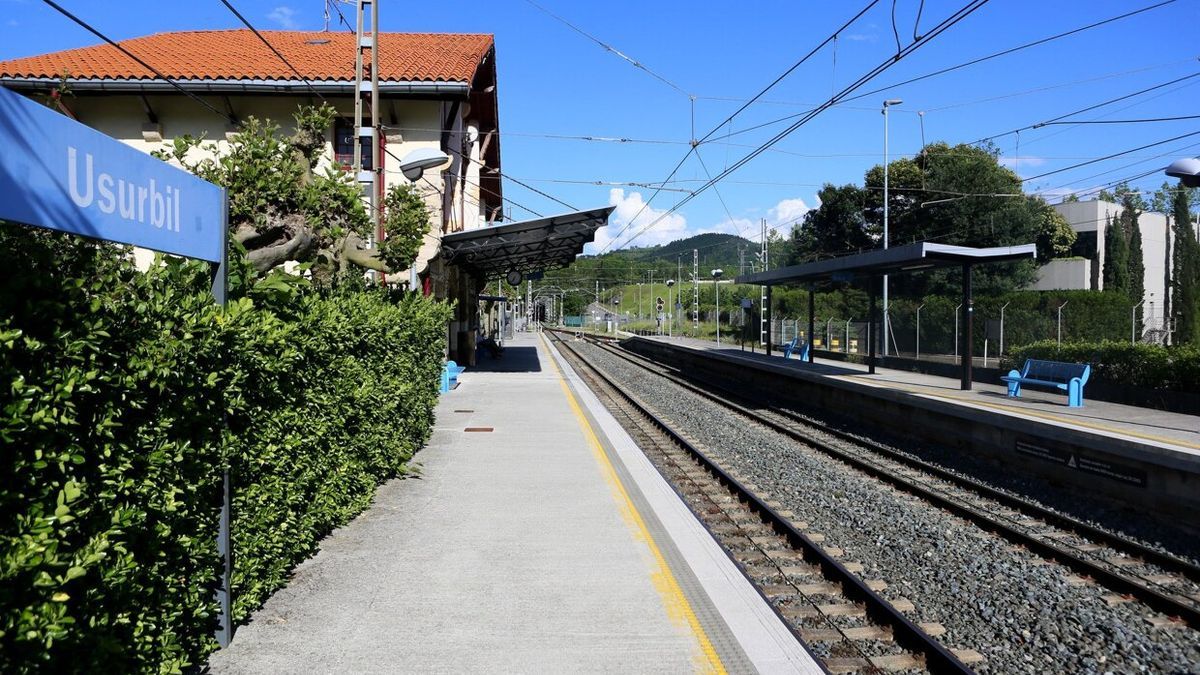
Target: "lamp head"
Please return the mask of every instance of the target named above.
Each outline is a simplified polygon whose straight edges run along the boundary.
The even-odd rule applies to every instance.
[[[1179,178],[1186,187],[1200,187],[1200,159],[1194,158],[1183,158],[1172,162],[1167,168],[1165,173],[1169,176]]]
[[[718,268],[711,270],[711,274],[714,279],[721,277],[723,273],[723,269]]]
[[[886,108],[890,106],[902,104],[904,100],[898,99],[888,99],[883,102],[883,106]]]
[[[667,280],[666,284],[668,287],[672,287],[675,283],[675,279],[670,279],[668,280]]]
[[[426,147],[416,149],[410,152],[401,160],[399,168],[405,177],[411,181],[419,180],[423,174],[424,170],[441,166],[450,160],[449,156],[438,150]]]

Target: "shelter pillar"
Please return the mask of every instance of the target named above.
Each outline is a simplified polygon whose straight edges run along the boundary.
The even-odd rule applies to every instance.
[[[972,372],[973,360],[972,356],[973,332],[973,300],[971,272],[973,267],[969,264],[963,264],[962,269],[962,319],[964,324],[959,351],[962,357],[960,390],[972,390]]]
[[[808,359],[809,363],[814,363],[815,355],[815,348],[813,344],[815,325],[815,301],[814,297],[815,293],[815,284],[810,284],[809,288],[808,317],[808,327],[807,342],[809,346],[808,351]]]

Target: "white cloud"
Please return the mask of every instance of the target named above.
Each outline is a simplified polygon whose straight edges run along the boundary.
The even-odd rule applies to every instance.
[[[1037,167],[1045,164],[1045,159],[1041,157],[1033,156],[1009,157],[1005,156],[998,159],[999,164],[1008,168],[1013,169],[1020,167]]]
[[[295,30],[299,28],[299,23],[295,20],[296,10],[288,6],[277,6],[266,17],[275,22],[282,28],[286,30]]]
[[[783,199],[774,207],[768,211],[768,224],[771,226],[794,222],[802,219],[805,214],[812,209],[800,198]]]
[[[618,245],[623,243],[661,217],[666,213],[666,209],[644,208],[645,202],[641,193],[636,191],[627,192],[621,188],[610,189],[609,204],[616,207],[609,219],[609,224],[597,231],[594,243],[588,246],[587,252],[595,253],[605,249],[620,232]],[[687,220],[682,214],[674,213],[665,217],[640,235],[633,244],[640,247],[658,245],[693,235],[687,231]]]
[[[689,225],[685,216],[677,212],[662,218],[667,209],[645,208],[644,196],[639,192],[615,188],[610,190],[609,204],[617,207],[609,219],[609,224],[597,231],[595,242],[585,247],[585,253],[594,254],[604,250],[615,238],[619,239],[614,246],[620,246],[648,225],[662,217],[654,226],[647,229],[632,242],[632,246],[643,247],[659,245],[705,233],[722,233],[742,236],[757,242],[760,225],[758,219],[739,217],[731,219],[726,217],[711,225]],[[768,228],[789,224],[802,218],[811,209],[802,198],[786,198],[767,210],[767,220]],[[785,236],[790,232],[790,228],[779,227],[779,232]],[[760,207],[746,209],[750,212],[760,212]],[[634,223],[626,228],[635,217]]]

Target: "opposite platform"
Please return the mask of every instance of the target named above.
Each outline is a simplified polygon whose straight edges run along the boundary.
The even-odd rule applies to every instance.
[[[277,593],[209,664],[214,672],[603,672],[821,672],[809,656],[630,440],[537,335],[520,334],[506,345],[505,356],[462,374],[459,388],[441,397],[432,441],[418,456],[419,476],[382,485],[373,508],[323,541],[319,554],[299,566],[291,584]]]

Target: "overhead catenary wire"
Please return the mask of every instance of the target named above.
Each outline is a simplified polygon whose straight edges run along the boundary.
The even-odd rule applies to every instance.
[[[685,96],[691,96],[688,92],[675,83],[652,70],[644,64],[634,59],[551,11],[532,0],[526,0],[527,3],[568,27],[572,30],[598,45],[606,51],[611,53],[641,70]]]
[[[151,72],[159,78],[228,122],[231,126],[237,126],[238,122],[234,117],[220,110],[190,91],[186,89],[173,79],[168,77],[145,61],[128,50],[119,43],[111,39],[101,32],[52,0],[43,0],[44,3],[117,50]]]
[[[1144,145],[1128,150],[1110,154],[1102,157],[1082,162],[1026,178],[1020,179],[1025,182],[1068,171],[1099,162],[1133,153],[1142,150],[1190,137],[1200,135],[1200,131],[1197,131],[1180,135],[1167,139]]]
[[[743,104],[724,120],[715,126],[699,140],[692,140],[690,148],[671,171],[661,184],[665,184],[672,179],[698,146],[748,108],[833,40],[879,2],[881,0],[871,0],[862,9],[830,35],[819,43],[754,96]],[[605,250],[620,238],[637,220],[661,191],[656,189],[642,205],[638,211],[610,241]]]
[[[864,85],[918,49],[986,4],[989,0],[972,0],[934,27],[931,32],[903,49],[901,53],[882,62],[845,88],[841,92],[782,131],[689,195],[685,197],[625,241],[627,245],[667,216],[673,213],[707,189],[760,155],[772,146],[851,93]]]
[[[928,79],[1027,49],[1038,46],[1112,23],[1171,4],[1178,0],[1165,0],[1161,2],[1083,26],[996,52],[951,66],[849,97],[845,101],[855,101],[899,87]],[[806,111],[789,115],[740,130],[736,133],[740,134],[781,123],[807,114]]]

